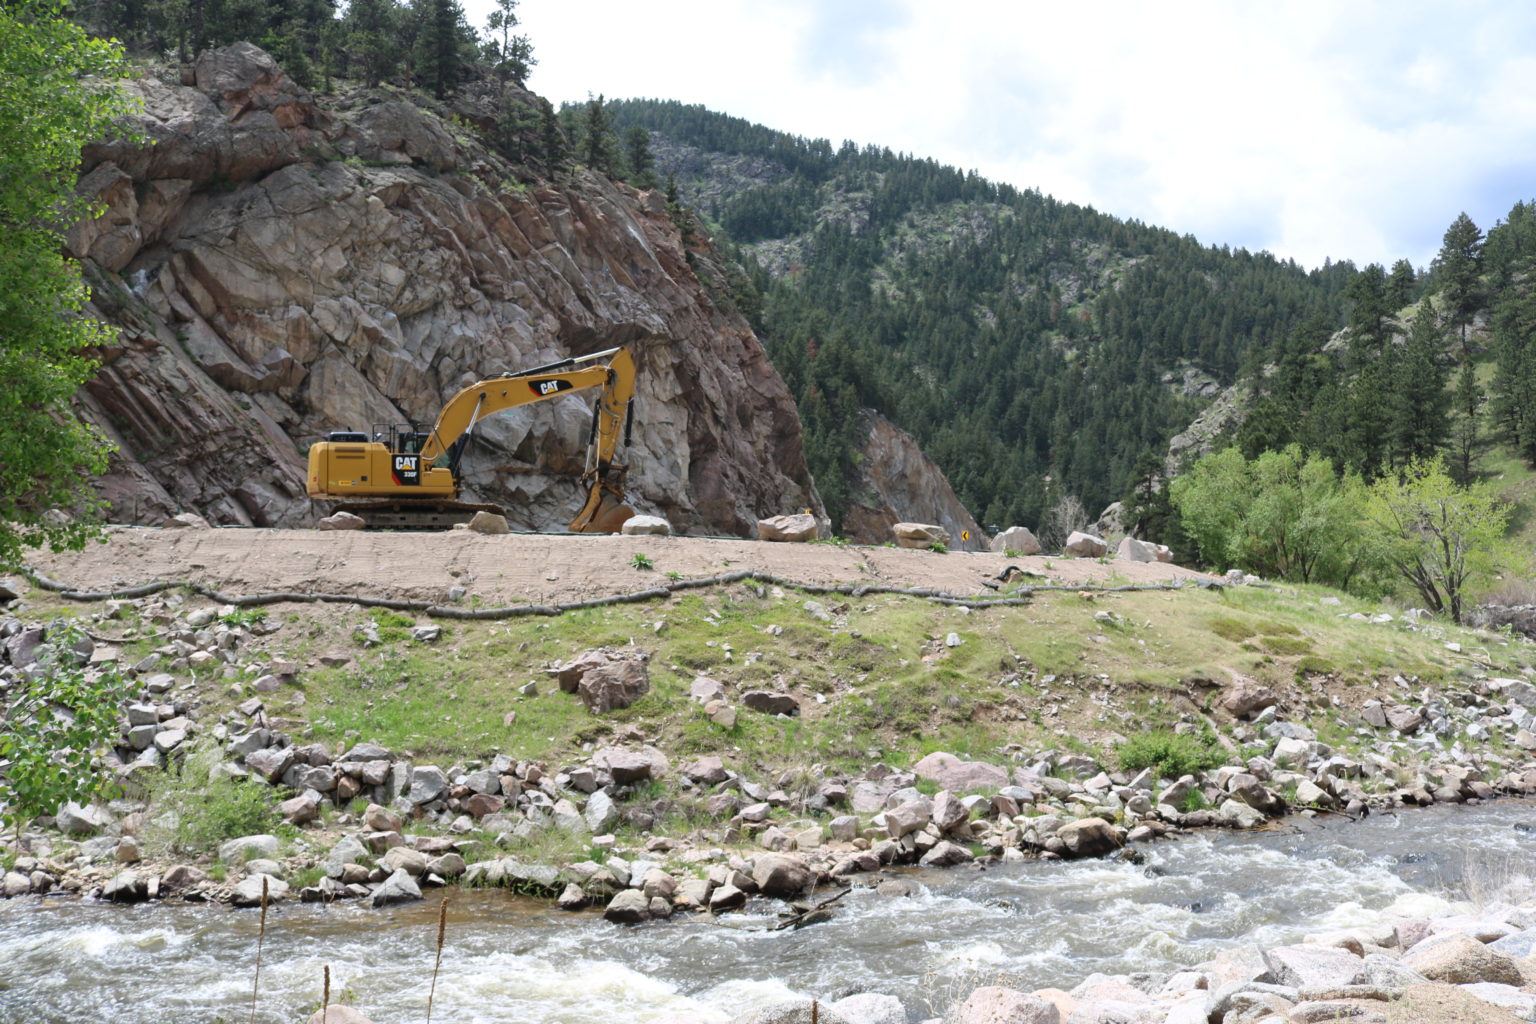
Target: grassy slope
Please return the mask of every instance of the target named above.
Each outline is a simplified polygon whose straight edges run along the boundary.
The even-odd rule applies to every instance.
[[[854,771],[876,759],[904,765],[932,749],[997,760],[1006,745],[1102,752],[1136,732],[1210,718],[1221,688],[1243,677],[1275,687],[1289,716],[1312,721],[1324,740],[1348,743],[1359,703],[1400,693],[1393,676],[1438,687],[1483,674],[1513,675],[1536,660],[1528,642],[1436,624],[1418,628],[1350,620],[1347,613],[1382,611],[1319,588],[1285,586],[1207,591],[1039,594],[1028,608],[965,611],[906,598],[883,597],[828,604],[834,622],[814,618],[797,592],[735,585],[664,601],[574,613],[553,619],[447,623],[437,645],[411,640],[403,615],[330,606],[276,605],[268,614],[282,628],[245,646],[247,662],[282,656],[304,665],[297,684],[264,698],[277,723],[295,735],[334,745],[364,738],[443,766],[496,753],[563,763],[631,726],[675,757],[714,753],[754,774],[817,763]],[[597,718],[557,687],[548,669],[589,647],[632,644],[650,653],[652,692],[632,708]],[[688,697],[689,684],[698,673],[721,680],[741,713],[733,729],[718,727]],[[206,725],[252,693],[253,665],[234,682],[205,680],[196,688]],[[771,718],[741,708],[739,693],[753,689],[785,689],[801,699],[800,719]],[[96,606],[60,606],[36,596],[29,614],[92,614]],[[381,623],[382,644],[364,649],[352,631],[369,617]],[[317,660],[328,653],[353,656],[347,667],[325,667]],[[130,656],[147,653],[159,640],[128,644]],[[539,692],[523,697],[518,689],[531,680]]]

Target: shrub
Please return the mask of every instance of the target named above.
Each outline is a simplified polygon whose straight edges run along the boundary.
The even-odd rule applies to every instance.
[[[1161,777],[1174,778],[1220,765],[1222,759],[1213,734],[1207,731],[1199,735],[1179,734],[1163,730],[1156,730],[1133,736],[1116,749],[1121,769],[1128,771],[1138,771],[1144,768],[1155,768]]]

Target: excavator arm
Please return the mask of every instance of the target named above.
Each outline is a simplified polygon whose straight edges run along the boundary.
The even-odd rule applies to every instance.
[[[628,440],[636,373],[633,357],[622,347],[481,380],[458,391],[445,405],[428,433],[403,435],[420,441],[400,451],[361,434],[346,433],[311,447],[309,493],[316,498],[364,499],[379,502],[442,502],[459,494],[458,463],[476,425],[486,417],[505,410],[580,391],[598,389],[582,481],[588,492],[580,511],[569,527],[574,532],[616,532],[634,512],[623,501],[627,467],[614,462],[620,443]]]
[[[621,439],[627,442],[631,403],[635,388],[635,366],[632,356],[622,347],[479,381],[457,392],[442,409],[421,452],[423,462],[434,466],[445,460],[456,479],[458,459],[476,424],[485,417],[504,410],[587,389],[601,388],[594,410],[583,481],[589,490],[584,505],[569,527],[572,532],[615,532],[634,511],[623,504],[626,467],[613,463]]]

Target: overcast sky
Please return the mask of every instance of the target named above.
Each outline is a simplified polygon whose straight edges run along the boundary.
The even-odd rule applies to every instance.
[[[1047,4],[1025,0],[939,3],[929,0],[521,0],[518,11],[539,62],[528,84],[556,104],[593,95],[679,99],[799,135],[877,144],[980,172],[986,177],[1197,236],[1204,243],[1263,249],[1313,267],[1324,259],[1429,264],[1449,223],[1464,209],[1486,231],[1514,202],[1536,196],[1536,6],[1523,1],[1437,3],[1397,0]],[[482,25],[491,0],[465,0],[472,23]]]

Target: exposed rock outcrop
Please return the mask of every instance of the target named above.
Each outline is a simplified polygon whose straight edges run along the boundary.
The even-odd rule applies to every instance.
[[[150,75],[131,83],[151,146],[114,142],[87,147],[80,189],[105,204],[105,213],[71,232],[69,246],[93,285],[96,312],[122,330],[99,375],[80,395],[82,416],[100,426],[121,449],[101,487],[119,520],[154,523],[183,508],[195,509],[219,524],[296,525],[317,518],[305,495],[303,451],[327,432],[389,422],[431,423],[447,395],[483,376],[629,344],[640,367],[632,447],[627,452],[631,504],[681,528],[750,535],[758,518],[790,506],[822,510],[803,457],[801,427],[790,395],[745,321],[728,303],[724,272],[707,240],[685,245],[661,198],[582,171],[557,187],[505,162],[463,127],[380,90],[322,107],[256,46],[238,44],[200,57],[192,86],[172,85]],[[503,503],[515,528],[561,527],[576,510],[590,403],[577,395],[502,414],[481,423],[463,461],[469,499]]]
[[[914,438],[871,409],[860,412],[865,440],[860,453],[860,474],[841,528],[846,538],[857,543],[881,544],[891,540],[891,526],[902,521],[936,524],[947,530],[951,538],[947,546],[956,550],[985,550],[987,542],[974,518],[961,503],[941,470],[921,449]]]

